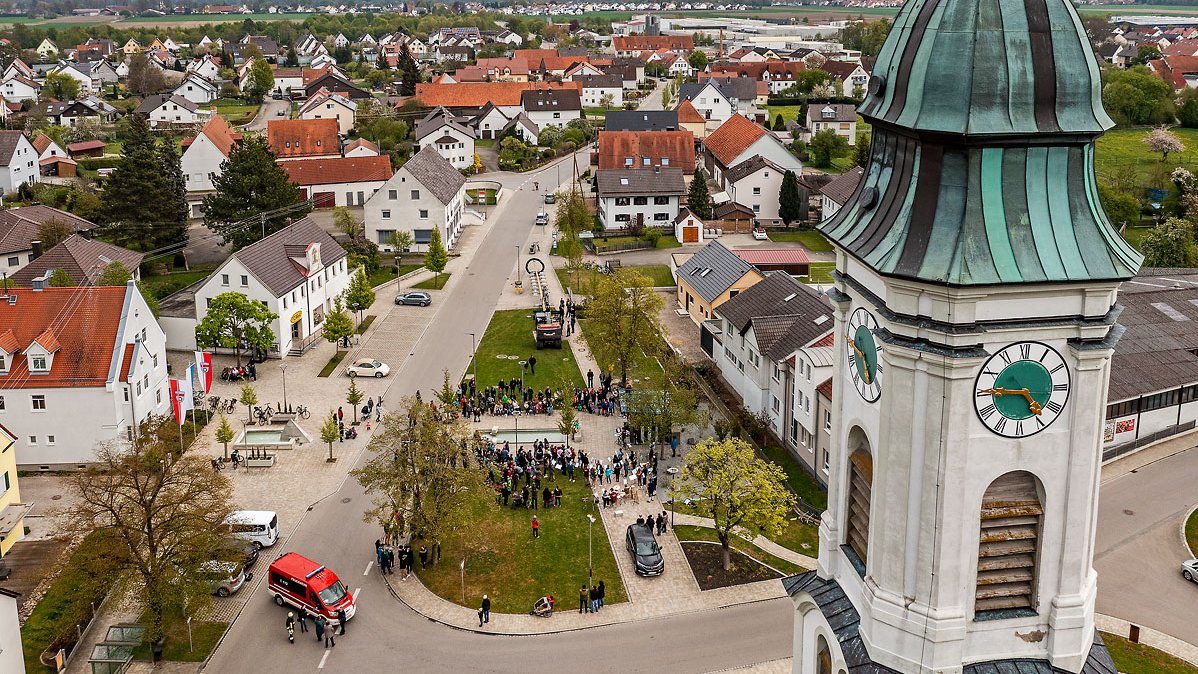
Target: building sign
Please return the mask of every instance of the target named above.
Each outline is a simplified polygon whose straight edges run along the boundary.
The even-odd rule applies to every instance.
[[[293,314],[290,321],[292,324],[297,323],[301,320],[302,316],[302,311],[298,311]]]

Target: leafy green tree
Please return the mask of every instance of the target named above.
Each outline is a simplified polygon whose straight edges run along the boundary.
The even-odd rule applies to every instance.
[[[1117,227],[1127,226],[1132,227],[1138,225],[1143,207],[1139,201],[1132,195],[1118,190],[1100,182],[1098,186],[1100,201],[1110,221]]]
[[[571,403],[573,392],[573,386],[567,382],[566,384],[559,387],[557,391],[557,395],[562,402],[557,430],[567,438],[567,443],[574,438],[577,415],[577,411]]]
[[[1141,241],[1141,251],[1144,255],[1143,266],[1173,268],[1192,267],[1198,264],[1198,243],[1194,242],[1195,226],[1188,221],[1178,218],[1169,218],[1149,232]]]
[[[113,173],[107,178],[101,199],[106,234],[118,245],[137,250],[152,250],[162,246],[186,241],[186,227],[175,221],[164,223],[163,216],[176,217],[176,199],[170,179],[164,172],[163,159],[158,155],[145,115],[128,115],[127,125],[122,135],[123,155]]]
[[[362,231],[362,226],[360,222],[355,219],[348,207],[342,206],[333,208],[333,222],[337,229],[352,239],[357,238]]]
[[[1183,102],[1177,112],[1177,118],[1182,127],[1187,128],[1198,128],[1198,95],[1195,95],[1194,90],[1190,89],[1183,97]]]
[[[809,145],[814,167],[827,168],[831,167],[833,159],[846,156],[849,149],[847,140],[831,129],[825,129],[813,135]]]
[[[699,220],[707,221],[713,217],[713,204],[707,184],[705,172],[696,165],[689,188],[687,207]]]
[[[444,271],[448,261],[448,254],[442,243],[439,227],[435,226],[431,229],[430,239],[425,257],[425,267],[434,272],[434,286],[439,288],[439,279],[440,273]]]
[[[250,78],[245,92],[251,101],[260,102],[269,94],[274,85],[274,76],[269,64],[263,59],[256,59],[250,69]]]
[[[106,265],[104,269],[96,279],[94,285],[99,286],[124,286],[132,277],[130,270],[122,263],[118,261],[114,261]]]
[[[157,156],[159,169],[165,184],[166,199],[158,205],[160,216],[158,234],[155,238],[156,247],[170,244],[177,245],[181,250],[188,240],[188,233],[190,225],[190,207],[187,201],[186,177],[181,166],[181,157],[173,139],[167,138],[159,141]]]
[[[595,350],[595,345],[602,345],[603,351],[611,356],[613,362],[599,365],[614,365],[619,371],[622,382],[627,382],[628,371],[637,353],[654,353],[660,344],[661,327],[659,315],[663,305],[662,298],[653,292],[651,279],[638,271],[625,268],[600,280],[593,298],[586,304],[591,334],[587,339]]]
[[[357,424],[357,415],[358,405],[364,400],[365,396],[364,392],[356,386],[356,377],[351,377],[351,382],[346,395],[346,401],[351,406],[353,413],[353,422]]]
[[[254,216],[299,204],[302,200],[299,187],[290,182],[284,170],[278,165],[276,156],[269,148],[265,139],[250,136],[231,152],[228,159],[221,165],[222,173],[213,180],[216,193],[204,198],[205,222],[208,228],[221,236],[223,243],[232,245],[235,251],[283,228],[290,218],[300,215],[303,211],[265,218],[263,222],[250,224],[243,222]]]
[[[347,307],[352,309],[356,306],[356,311],[364,311],[370,308],[376,300],[376,294],[370,283],[368,276],[360,270],[351,276],[350,282],[345,292],[345,302]]]
[[[774,121],[773,128],[774,131],[785,131],[786,127],[785,122],[781,114],[777,114]]]
[[[881,49],[891,28],[890,20],[882,19],[877,21],[859,22],[851,22],[841,30],[840,39],[846,49],[860,50],[865,56],[877,56]]]
[[[803,196],[798,183],[797,177],[793,171],[788,170],[784,173],[779,195],[779,216],[787,226],[801,218],[803,211]]]
[[[445,406],[452,406],[457,396],[455,389],[451,383],[448,369],[443,369],[443,381],[442,385],[435,393],[437,400]]]
[[[854,153],[854,163],[863,168],[867,166],[870,157],[872,137],[870,133],[863,133],[858,137]]]
[[[782,468],[773,463],[758,458],[750,445],[737,437],[722,441],[708,439],[691,449],[671,490],[672,498],[689,498],[702,515],[712,519],[717,537],[722,547],[723,569],[730,569],[730,540],[738,528],[747,529],[751,534],[778,535],[784,529],[796,503],[795,497],[785,487],[786,475]]]
[[[44,98],[62,101],[70,101],[74,100],[78,97],[80,89],[80,83],[70,76],[64,73],[53,73],[47,75],[41,93]]]
[[[1102,71],[1103,84],[1102,101],[1107,111],[1119,125],[1169,124],[1173,121],[1173,94],[1171,86],[1143,65],[1124,70],[1109,68]]]
[[[48,250],[56,246],[76,232],[71,226],[60,219],[53,217],[38,225],[38,239],[42,242],[44,250]]]
[[[66,270],[62,268],[55,268],[49,277],[48,282],[50,287],[72,287],[76,285],[74,281]]]
[[[696,49],[689,54],[687,58],[688,64],[697,71],[703,71],[708,67],[709,60],[706,54],[702,51]]]
[[[196,328],[196,342],[200,349],[221,347],[234,349],[238,367],[241,363],[240,358],[242,348],[265,351],[273,345],[277,338],[269,326],[278,316],[261,303],[251,300],[242,293],[226,292],[212,298],[205,315]]]
[[[256,393],[248,382],[242,384],[238,401],[242,404],[247,406],[247,417],[252,418],[253,406],[258,404],[259,400]]]
[[[320,429],[320,435],[321,441],[326,442],[329,448],[329,455],[327,462],[331,463],[335,461],[333,454],[333,443],[341,439],[341,435],[340,428],[335,410],[330,410]]]
[[[216,431],[215,437],[218,442],[222,443],[224,451],[224,459],[228,461],[228,443],[232,441],[235,437],[235,433],[226,416],[222,413],[220,416],[220,421]]]
[[[378,89],[390,82],[395,75],[394,71],[386,70],[373,70],[366,75],[366,83],[373,89]]]
[[[414,238],[411,232],[407,230],[398,230],[393,232],[390,238],[390,245],[395,251],[398,260],[398,256],[404,252],[408,251],[414,244]]]
[[[335,344],[335,348],[339,350],[342,341],[354,333],[354,325],[353,320],[346,311],[342,299],[339,295],[334,301],[334,308],[326,317],[323,328],[323,334],[326,340]]]
[[[166,88],[165,78],[160,69],[152,64],[144,53],[138,53],[130,56],[128,63],[129,73],[127,80],[127,86],[130,92],[140,96],[144,96],[160,92]]]

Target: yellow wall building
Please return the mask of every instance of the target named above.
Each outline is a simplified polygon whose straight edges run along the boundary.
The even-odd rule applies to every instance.
[[[24,535],[24,517],[29,508],[21,502],[17,480],[16,453],[16,436],[0,424],[0,557],[6,555],[14,543],[22,539]]]

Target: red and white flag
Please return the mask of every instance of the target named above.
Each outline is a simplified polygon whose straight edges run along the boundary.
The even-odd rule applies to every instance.
[[[170,379],[170,391],[173,410],[178,424],[181,425],[184,421],[186,417],[186,413],[194,408],[194,403],[193,392],[191,389],[191,377],[181,380]]]
[[[204,393],[209,393],[212,382],[212,354],[207,352],[199,351],[194,352],[196,366],[198,375],[195,382],[196,389]]]

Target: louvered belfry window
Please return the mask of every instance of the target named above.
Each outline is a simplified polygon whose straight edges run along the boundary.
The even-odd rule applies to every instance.
[[[984,619],[1016,616],[1035,613],[1036,568],[1043,512],[1035,478],[1029,472],[1015,471],[1001,476],[990,485],[983,498],[980,515],[980,536],[975,603],[975,617]]]
[[[847,543],[860,559],[863,565],[867,562],[873,466],[872,457],[867,451],[859,449],[850,456],[850,469],[848,497]]]

